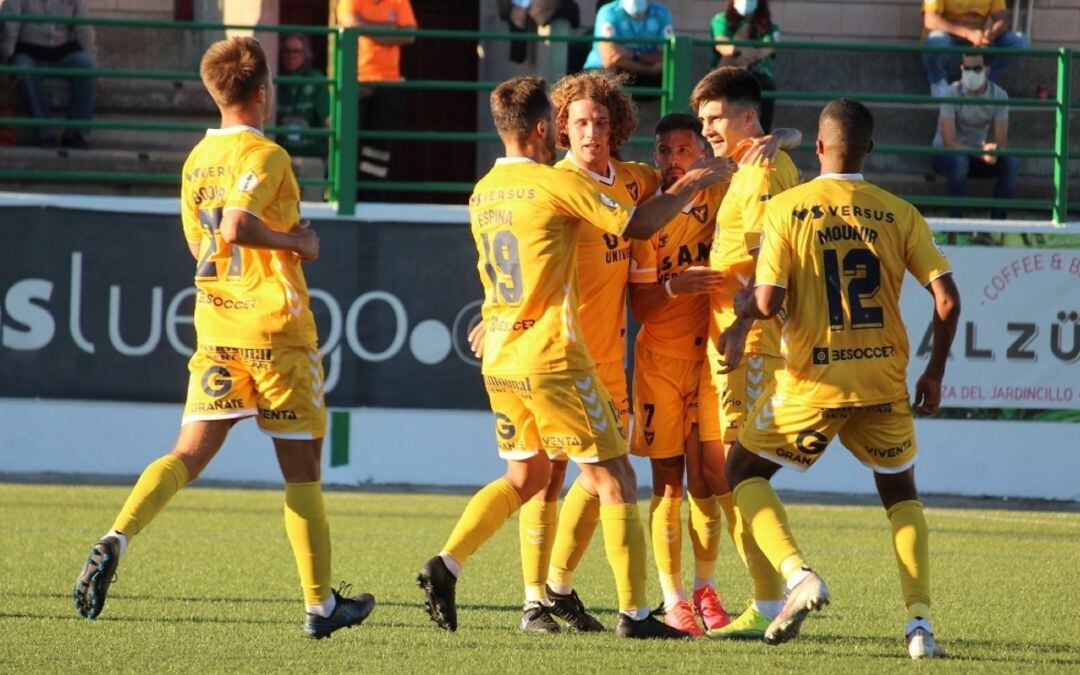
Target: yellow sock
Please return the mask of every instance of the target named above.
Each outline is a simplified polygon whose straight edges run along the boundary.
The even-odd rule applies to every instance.
[[[170,454],[162,457],[147,466],[130,493],[111,529],[122,533],[130,539],[146,527],[176,493],[188,483],[189,475],[186,465],[178,458]]]
[[[772,565],[785,579],[793,572],[804,566],[805,562],[791,534],[785,509],[775,491],[767,480],[758,477],[745,480],[735,487],[733,495],[736,506],[746,520],[753,539]]]
[[[650,508],[650,527],[653,553],[666,603],[673,602],[682,590],[681,569],[682,531],[681,514],[681,497],[663,497],[654,495]]]
[[[697,498],[689,494],[689,520],[688,527],[695,558],[695,578],[703,580],[710,579],[714,577],[720,542],[720,504],[715,496]]]
[[[887,512],[891,524],[893,545],[899,569],[902,592],[909,620],[918,617],[930,620],[930,576],[928,542],[929,536],[922,503],[916,500],[908,500],[894,504]]]
[[[575,480],[564,499],[557,527],[548,574],[549,581],[564,587],[571,587],[573,574],[585,553],[590,543],[600,517],[600,505],[598,496],[590,494]]]
[[[547,600],[546,584],[548,571],[557,523],[557,501],[547,502],[538,497],[525,502],[520,511],[519,518],[519,528],[520,550],[526,602]]]
[[[633,612],[647,608],[646,589],[646,549],[644,533],[636,503],[600,506],[600,514],[607,557],[614,574],[618,597],[620,612]]]
[[[305,604],[314,605],[325,601],[331,596],[331,549],[329,525],[325,514],[321,483],[317,482],[286,483],[284,513],[286,531],[294,554],[303,591]]]
[[[758,545],[742,517],[741,512],[735,504],[731,493],[717,497],[724,508],[730,534],[741,559],[748,570],[754,584],[754,600],[779,600],[783,598],[783,589],[784,579],[773,566]]]
[[[478,491],[469,502],[446,543],[443,549],[462,565],[485,542],[500,528],[511,515],[521,507],[521,501],[517,492],[510,483],[503,478],[499,478]]]

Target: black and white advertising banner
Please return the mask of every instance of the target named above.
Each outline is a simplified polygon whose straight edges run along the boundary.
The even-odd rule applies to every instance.
[[[186,361],[193,349],[193,265],[176,216],[17,206],[0,209],[0,397],[181,402],[187,387]],[[321,259],[305,268],[324,355],[329,405],[340,407],[483,409],[487,404],[476,362],[468,350],[466,335],[478,319],[481,288],[476,275],[476,254],[466,224],[406,221],[398,222],[314,221],[321,243]],[[946,247],[963,300],[963,313],[947,374],[942,405],[963,408],[1080,409],[1080,250],[967,247]],[[907,278],[902,304],[911,342],[911,384],[921,372],[929,351],[931,296]]]
[[[942,395],[943,407],[979,408],[1080,409],[1080,250],[952,246],[942,248],[951,263],[962,300],[962,316],[948,365]],[[925,366],[931,340],[931,302],[929,294],[907,278],[900,306],[910,335],[912,360],[908,378],[912,387]]]
[[[0,260],[0,396],[172,402],[182,401],[186,390],[187,360],[193,350],[194,266],[176,216],[42,208],[0,207],[0,231],[5,239]],[[475,250],[466,224],[314,221],[321,243],[321,259],[305,268],[324,357],[329,405],[411,408],[485,408],[487,403],[477,365],[467,346],[467,332],[479,319],[480,284],[476,275]]]

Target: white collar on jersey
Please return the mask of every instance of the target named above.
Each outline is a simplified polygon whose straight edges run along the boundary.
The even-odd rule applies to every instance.
[[[504,164],[536,163],[535,161],[527,157],[517,156],[519,157],[501,157],[496,159],[495,165]]]
[[[818,176],[817,178],[824,179],[831,179],[849,181],[865,181],[864,177],[862,173],[825,173]]]
[[[584,171],[595,180],[607,186],[613,185],[615,180],[615,169],[611,162],[608,163],[608,176],[606,177],[600,175],[583,166],[576,161],[571,151],[567,151],[566,158],[576,166]]]
[[[250,126],[244,125],[235,125],[225,128],[215,128],[207,129],[207,135],[225,135],[249,131],[263,137],[264,133],[260,130]]]

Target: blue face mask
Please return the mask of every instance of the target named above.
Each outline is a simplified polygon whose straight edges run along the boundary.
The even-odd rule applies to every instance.
[[[622,0],[621,4],[622,8],[626,13],[637,16],[645,13],[648,5],[648,0]]]
[[[734,0],[734,8],[740,15],[745,17],[751,15],[756,11],[758,4],[758,0]]]

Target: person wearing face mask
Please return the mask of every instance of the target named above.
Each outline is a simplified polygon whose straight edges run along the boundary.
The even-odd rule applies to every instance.
[[[1010,19],[1005,0],[923,0],[924,45],[933,47],[964,46],[1025,49],[1030,48],[1030,38],[1018,32],[1011,31]],[[934,53],[923,53],[922,57],[932,96],[944,96],[949,87],[948,82],[958,70],[959,60],[956,54]],[[993,65],[995,79],[999,78],[1016,63],[1018,56],[998,54],[987,58],[986,65]]]
[[[735,66],[748,67],[763,91],[775,91],[777,87],[774,78],[773,63],[775,59],[775,50],[768,47],[740,47],[730,44],[732,40],[760,40],[764,42],[776,42],[780,35],[779,27],[772,21],[768,0],[727,0],[725,10],[716,14],[712,20],[711,25],[715,48],[714,66]],[[768,133],[771,128],[774,109],[773,99],[762,99],[760,121],[763,131]]]
[[[663,68],[663,52],[661,43],[638,43],[602,41],[603,38],[669,38],[674,32],[670,10],[665,6],[645,0],[616,0],[600,7],[597,12],[594,31],[595,42],[584,64],[586,70],[605,69],[627,73],[632,76],[634,84],[645,86],[660,86]]]
[[[980,104],[981,100],[1008,99],[1007,93],[997,84],[989,80],[990,70],[980,54],[962,56],[961,79],[950,86],[947,96],[971,99],[971,103],[941,105],[937,131],[933,143],[934,147],[957,148],[978,148],[984,151],[1002,150],[1006,146],[1008,130],[1008,106]],[[994,198],[1009,199],[1015,195],[1020,163],[1016,157],[990,154],[939,154],[932,158],[934,172],[947,178],[949,196],[963,197],[968,176],[994,177],[996,181],[993,193]],[[1003,208],[992,208],[991,219],[1006,219],[1007,211]],[[949,217],[962,217],[964,210],[956,205],[949,208]]]

